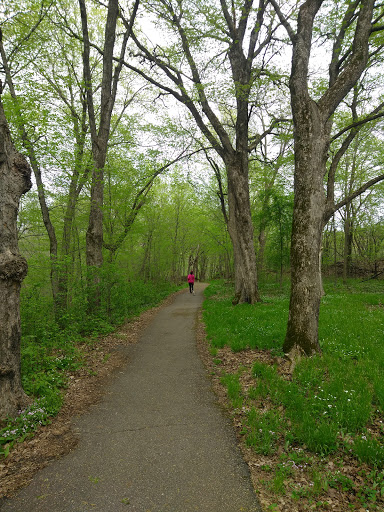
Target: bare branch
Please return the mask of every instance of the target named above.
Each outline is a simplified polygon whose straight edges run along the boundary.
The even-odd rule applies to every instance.
[[[379,106],[364,118],[354,122],[341,130],[336,134],[332,137],[331,142],[335,141],[337,139],[346,132],[353,129],[360,127],[374,120],[384,117],[384,111],[380,112],[384,107],[384,102],[381,102]]]

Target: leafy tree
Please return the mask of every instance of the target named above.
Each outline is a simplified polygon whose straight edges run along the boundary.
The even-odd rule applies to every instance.
[[[309,355],[320,351],[318,339],[318,323],[322,286],[320,275],[320,257],[322,234],[328,215],[332,216],[333,208],[328,208],[324,191],[324,178],[327,173],[326,165],[331,137],[333,115],[343,100],[356,85],[374,54],[381,51],[381,45],[376,36],[382,29],[379,23],[383,15],[382,6],[375,7],[375,0],[368,0],[332,5],[327,11],[324,0],[308,0],[300,5],[297,13],[297,25],[295,30],[289,19],[289,13],[283,15],[282,6],[275,0],[270,0],[287,32],[293,47],[292,63],[290,81],[291,103],[294,126],[295,154],[295,193],[293,219],[291,259],[292,271],[290,309],[284,351],[293,355],[303,353]],[[311,51],[313,47],[314,24],[322,6],[324,19],[333,19],[332,31],[327,35],[333,45],[328,70],[328,84],[323,86],[318,97],[314,97],[309,80]],[[331,194],[328,199],[332,202]]]
[[[108,174],[108,203],[104,209],[108,211],[108,221],[104,223],[106,224],[108,241],[104,241],[104,247],[110,251],[110,260],[113,261],[118,251],[131,228],[139,212],[144,205],[156,179],[160,175],[181,159],[185,152],[183,149],[182,152],[174,159],[162,165],[159,163],[156,167],[156,161],[153,156],[150,162],[136,155],[139,166],[127,162],[123,165],[124,171],[122,178],[117,185],[112,183],[113,179],[110,172]],[[112,192],[113,188],[120,195],[123,204],[115,205],[112,204]],[[126,187],[122,187],[122,180],[126,184],[130,184],[130,192],[128,195]],[[133,172],[127,173],[129,167],[133,168]],[[120,217],[120,222],[117,224],[114,220]],[[111,164],[112,157],[108,160]],[[128,202],[128,196],[130,196],[130,200]]]
[[[82,28],[83,50],[83,64],[86,93],[88,116],[92,145],[93,167],[92,173],[91,204],[86,241],[86,252],[87,264],[91,272],[101,267],[103,260],[103,219],[104,185],[104,168],[106,160],[111,127],[111,119],[116,97],[122,65],[122,61],[140,0],[136,0],[133,12],[126,29],[121,46],[119,62],[113,67],[114,52],[119,8],[117,0],[110,0],[108,4],[107,16],[105,24],[103,55],[103,66],[101,84],[99,113],[96,112],[95,97],[95,89],[92,78],[91,59],[91,51],[88,22],[88,15],[85,0],[79,0]],[[91,311],[100,305],[98,284],[100,279],[96,271],[92,277],[94,293],[89,297]],[[99,123],[95,117],[98,116]]]
[[[264,270],[265,262],[265,250],[268,240],[268,228],[273,219],[271,215],[270,208],[274,201],[275,194],[279,195],[285,188],[285,193],[289,193],[291,189],[293,157],[291,150],[292,140],[292,135],[290,131],[290,125],[286,125],[283,129],[278,129],[274,131],[273,138],[265,137],[259,147],[260,151],[255,154],[252,159],[250,177],[251,198],[253,209],[254,223],[257,235],[258,243],[258,259],[257,257],[259,275]]]
[[[268,222],[270,234],[269,236],[270,242],[267,246],[267,254],[270,267],[271,266],[277,267],[279,276],[280,286],[282,286],[285,269],[289,268],[289,254],[292,219],[292,199],[291,195],[286,195],[285,190],[279,190],[277,187],[269,193],[269,197],[270,201],[268,211],[264,213],[268,218]]]
[[[143,3],[147,10],[157,18],[162,29],[171,39],[168,47],[157,44],[153,47],[135,31],[133,37],[142,66],[127,61],[126,65],[159,89],[162,95],[170,95],[187,108],[197,126],[212,148],[222,160],[226,169],[228,188],[228,226],[233,245],[235,264],[235,302],[254,302],[260,300],[258,291],[256,262],[249,197],[248,155],[264,134],[253,137],[249,133],[252,98],[259,81],[266,71],[264,63],[275,29],[274,18],[269,16],[267,7],[268,3],[261,0],[256,8],[251,0],[230,5],[224,0],[220,2],[220,7],[214,2],[192,2],[185,0],[176,2],[160,1]]]

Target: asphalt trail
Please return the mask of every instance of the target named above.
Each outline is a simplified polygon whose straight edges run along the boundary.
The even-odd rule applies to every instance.
[[[159,310],[142,334],[138,344],[126,348],[130,362],[109,382],[103,399],[77,420],[74,427],[79,432],[80,442],[73,452],[43,469],[35,476],[31,484],[1,506],[1,512],[262,512],[253,491],[247,466],[242,459],[230,421],[218,406],[195,345],[195,326],[198,311],[202,303],[204,285],[195,284],[196,296],[187,292],[177,295],[173,303]]]

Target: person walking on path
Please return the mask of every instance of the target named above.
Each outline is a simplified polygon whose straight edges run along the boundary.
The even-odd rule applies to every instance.
[[[187,278],[189,285],[189,291],[194,294],[194,285],[195,277],[192,270],[191,271]]]

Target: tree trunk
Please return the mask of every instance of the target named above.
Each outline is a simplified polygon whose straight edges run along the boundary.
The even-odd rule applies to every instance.
[[[333,230],[333,238],[334,258],[334,262],[333,260],[334,266],[334,273],[335,281],[338,276],[337,275],[337,235],[336,224],[335,215],[333,214],[332,222]]]
[[[227,167],[228,183],[228,206],[229,214],[228,229],[232,242],[234,253],[235,285],[235,293],[234,304],[246,302],[252,304],[260,301],[257,278],[256,257],[254,245],[254,233],[250,206],[249,191],[248,168],[248,154],[237,154],[232,161]]]
[[[12,143],[3,108],[0,101],[0,327],[0,419],[4,419],[8,415],[15,415],[18,409],[27,403],[27,398],[22,388],[20,366],[20,339],[21,335],[20,322],[20,292],[21,284],[27,273],[27,262],[20,254],[18,248],[17,225],[17,215],[21,196],[31,188],[31,169],[25,158],[16,151]]]
[[[99,116],[100,121],[97,129],[93,89],[91,72],[90,45],[88,29],[88,20],[85,0],[79,0],[79,4],[82,23],[83,45],[83,66],[87,95],[87,105],[92,143],[93,169],[92,175],[91,198],[89,221],[86,236],[86,261],[88,269],[89,297],[89,311],[92,312],[98,309],[101,303],[100,277],[99,270],[103,263],[103,213],[104,191],[104,170],[107,154],[112,112],[115,101],[118,81],[122,64],[117,65],[114,73],[113,64],[113,54],[115,43],[117,18],[119,9],[117,0],[109,0],[105,30],[103,57],[103,68],[101,88],[101,102]],[[122,51],[123,57],[127,40],[125,36]]]
[[[101,267],[103,262],[103,255],[102,251],[103,245],[103,207],[104,185],[104,165],[99,168],[95,162],[95,168],[92,175],[91,198],[89,221],[86,237],[86,262],[88,267]]]
[[[264,269],[264,259],[266,243],[266,233],[265,226],[261,226],[259,233],[258,240],[259,247],[257,259],[257,264],[258,276],[259,276],[263,273]]]
[[[200,257],[198,274],[200,282],[205,282],[206,278],[207,269],[208,265],[208,259],[207,255],[203,252]]]
[[[140,274],[145,281],[149,281],[151,274],[151,263],[152,245],[154,229],[153,226],[149,226],[149,231],[146,240],[145,245],[145,249],[142,263],[141,265]]]
[[[69,192],[63,223],[62,246],[59,273],[57,307],[58,312],[65,312],[68,305],[68,296],[69,280],[73,273],[73,259],[70,257],[72,241],[72,232],[75,215],[75,211],[76,203],[78,198],[75,194],[73,177],[72,176]],[[56,319],[60,320],[60,313]]]
[[[323,173],[318,169],[324,169],[328,146],[325,135],[321,132],[322,122],[316,122],[317,115],[312,118],[317,106],[313,105],[312,116],[307,111],[307,119],[296,125],[295,158],[295,181],[294,190],[295,194],[291,246],[291,293],[287,331],[283,349],[287,354],[297,345],[307,356],[320,351],[318,339],[318,323],[320,303],[322,291],[319,257],[321,251],[325,195],[323,185]]]
[[[294,203],[291,257],[292,275],[290,309],[286,336],[283,349],[294,357],[296,352],[310,355],[320,351],[318,339],[318,325],[321,291],[319,256],[321,249],[322,232],[326,221],[326,196],[323,182],[327,170],[326,166],[332,122],[332,116],[341,102],[359,79],[368,62],[369,52],[369,41],[374,1],[356,2],[352,9],[348,9],[341,23],[340,32],[334,43],[329,69],[329,87],[320,99],[314,100],[310,97],[308,79],[314,20],[324,0],[308,0],[300,6],[296,34],[284,18],[276,1],[271,0],[293,43],[292,66],[290,80],[291,105],[293,115],[295,148]],[[352,48],[345,63],[342,53],[342,47],[346,33],[345,29],[354,13],[353,8],[357,17]]]
[[[62,244],[61,251],[58,284],[59,282],[58,292],[57,309],[63,312],[67,310],[69,298],[69,284],[74,272],[74,259],[71,255],[72,249],[72,233],[74,226],[76,207],[80,194],[87,180],[90,171],[88,165],[84,170],[85,143],[87,131],[86,118],[87,120],[87,110],[85,97],[82,98],[82,112],[81,117],[77,117],[75,107],[73,104],[72,113],[72,123],[76,142],[74,168],[71,176],[63,222]]]
[[[352,243],[352,229],[351,208],[351,204],[346,204],[346,215],[344,225],[344,247],[343,270],[343,282],[345,283],[350,276],[351,270]]]

